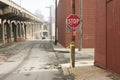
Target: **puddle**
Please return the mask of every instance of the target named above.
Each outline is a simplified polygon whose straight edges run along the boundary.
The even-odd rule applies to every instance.
[[[31,57],[34,58],[40,58],[36,56],[37,57]]]
[[[16,62],[14,61],[4,61],[7,62]]]
[[[61,65],[57,64],[53,64],[55,65],[48,66],[43,68],[48,69],[61,69],[62,68]]]
[[[88,64],[88,62],[80,62],[80,64]]]
[[[70,51],[65,51],[55,50],[55,52],[62,53],[70,53]]]
[[[30,67],[29,71],[30,70],[32,70],[36,67]]]
[[[27,77],[31,75],[32,74],[27,73],[27,74],[24,75],[27,76]]]

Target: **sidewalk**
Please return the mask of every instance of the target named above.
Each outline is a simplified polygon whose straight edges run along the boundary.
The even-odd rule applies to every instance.
[[[76,55],[79,54],[81,54],[81,57],[78,57],[82,59],[79,59],[79,61],[76,60],[75,65],[77,67],[73,68],[70,68],[70,63],[61,64],[62,66],[63,71],[65,78],[65,80],[120,80],[120,76],[116,74],[110,72],[95,66],[94,65],[94,49],[90,49],[90,48],[88,49],[82,49],[82,51],[77,51],[76,49]],[[54,46],[55,51],[56,50],[60,50],[64,52],[68,51],[70,50],[63,47],[59,44],[56,46]]]
[[[67,68],[63,67],[63,72],[65,76],[66,80],[120,80],[120,79],[119,75],[115,74],[112,73],[103,69],[96,67],[92,65],[90,66],[81,66],[74,68],[68,68],[70,67]]]

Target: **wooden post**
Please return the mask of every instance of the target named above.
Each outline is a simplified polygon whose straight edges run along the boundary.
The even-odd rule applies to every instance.
[[[72,36],[70,46],[70,59],[71,67],[74,68],[75,66],[75,35],[73,34],[74,32],[74,30],[72,30]],[[72,0],[72,14],[75,14],[75,0]]]

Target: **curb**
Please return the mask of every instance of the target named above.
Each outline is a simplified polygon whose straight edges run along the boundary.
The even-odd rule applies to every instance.
[[[62,68],[65,80],[75,80],[75,75],[72,73],[71,72],[69,69],[70,68]]]

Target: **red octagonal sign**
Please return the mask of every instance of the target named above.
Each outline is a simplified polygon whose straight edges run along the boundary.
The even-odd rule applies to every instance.
[[[75,28],[73,29],[77,28],[80,23],[80,19],[76,14],[73,14],[69,15],[66,19],[66,24],[71,28]]]

